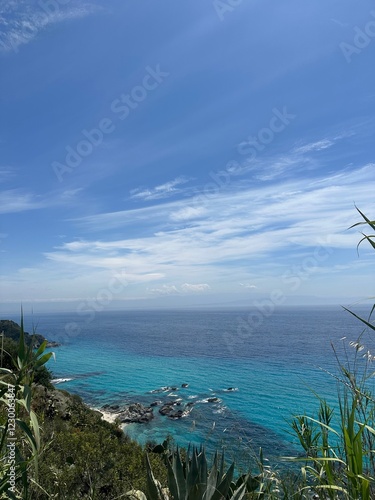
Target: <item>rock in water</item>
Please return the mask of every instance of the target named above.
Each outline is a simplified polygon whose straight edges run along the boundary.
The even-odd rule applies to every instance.
[[[159,413],[162,415],[166,415],[170,414],[173,410],[173,404],[165,404],[159,409]]]
[[[118,418],[123,423],[146,423],[154,418],[153,408],[149,407],[146,407],[139,403],[135,403],[126,407],[120,414]]]
[[[183,415],[183,411],[181,410],[177,410],[179,411],[175,411],[169,414],[168,415],[169,418],[174,419],[178,419],[182,417]]]
[[[158,406],[162,404],[162,403],[163,402],[158,400],[153,402],[149,405],[152,407]]]

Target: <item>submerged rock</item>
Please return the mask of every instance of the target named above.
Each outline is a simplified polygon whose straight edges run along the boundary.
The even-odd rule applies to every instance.
[[[171,401],[167,403],[164,403],[162,407],[159,410],[160,415],[168,415],[173,411],[174,401]]]
[[[175,411],[167,415],[171,419],[178,419],[182,417],[184,412],[181,410],[177,410],[179,411]]]
[[[154,394],[158,393],[165,392],[172,390],[173,389],[169,386],[165,386],[163,387],[149,391],[150,394]]]
[[[120,409],[120,406],[117,404],[111,404],[113,405],[108,405],[108,409],[112,411],[115,411]]]
[[[153,407],[158,406],[162,404],[162,401],[155,401],[151,403],[150,406]]]
[[[184,383],[180,386],[183,388],[188,388],[189,386],[189,384],[188,383]]]
[[[168,416],[168,418],[176,420],[186,416],[192,411],[194,404],[193,402],[188,402],[183,406],[181,401],[168,401],[163,404],[163,406],[159,409],[159,413],[164,416]],[[178,409],[174,408],[178,405]]]
[[[55,341],[48,341],[46,347],[49,348],[60,347],[61,345],[61,344]]]

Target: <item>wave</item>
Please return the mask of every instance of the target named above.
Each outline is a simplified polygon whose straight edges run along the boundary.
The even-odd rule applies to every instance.
[[[214,414],[221,414],[226,413],[224,412],[228,409],[227,408],[226,406],[222,406],[218,408],[213,411]]]
[[[56,378],[58,379],[53,379],[52,378],[51,383],[56,385],[59,384],[67,382],[74,380],[74,378]]]
[[[199,403],[220,403],[223,401],[219,398],[215,397],[211,397],[196,401],[197,405]]]

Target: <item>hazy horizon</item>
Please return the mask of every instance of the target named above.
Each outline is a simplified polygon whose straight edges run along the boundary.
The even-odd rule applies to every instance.
[[[7,319],[7,315],[21,317],[21,309],[25,318],[29,318],[37,314],[50,314],[69,313],[78,317],[99,312],[141,311],[196,310],[210,310],[233,309],[266,311],[267,315],[272,309],[272,315],[277,309],[299,307],[318,308],[323,307],[334,308],[348,307],[370,309],[371,305],[368,299],[350,297],[322,298],[306,296],[289,297],[281,303],[277,304],[271,302],[270,297],[260,296],[248,302],[243,301],[221,302],[212,299],[212,302],[201,303],[197,302],[186,303],[186,300],[162,301],[138,300],[116,301],[105,307],[89,299],[81,301],[67,301],[59,304],[46,302],[40,302],[17,304],[0,304],[0,319]]]

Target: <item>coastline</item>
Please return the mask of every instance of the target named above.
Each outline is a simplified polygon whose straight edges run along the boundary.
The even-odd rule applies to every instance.
[[[93,407],[88,407],[92,410],[100,413],[101,415],[102,420],[103,420],[109,423],[114,424],[121,414],[121,412],[113,412],[105,411],[105,410]],[[126,423],[120,423],[119,425],[123,430],[128,424]]]
[[[90,408],[101,413],[101,416],[102,420],[103,420],[110,423],[115,423],[117,418],[118,418],[119,414],[108,412],[102,410],[97,408]]]

